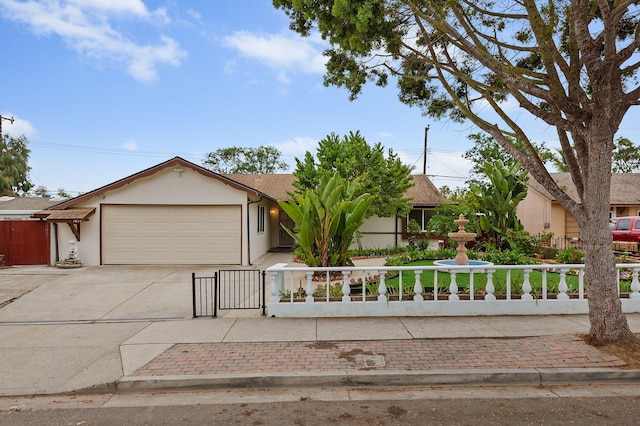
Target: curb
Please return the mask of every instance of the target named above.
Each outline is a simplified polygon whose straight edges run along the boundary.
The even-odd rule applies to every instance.
[[[345,386],[426,386],[441,385],[514,384],[538,386],[545,385],[599,382],[617,383],[630,381],[635,382],[640,381],[640,370],[588,369],[568,369],[504,369],[500,370],[482,369],[461,372],[460,370],[409,371],[374,371],[356,372],[338,371],[314,374],[302,373],[281,373],[218,375],[184,376],[125,376],[115,383],[116,391],[121,393],[145,391],[238,388],[312,387]]]

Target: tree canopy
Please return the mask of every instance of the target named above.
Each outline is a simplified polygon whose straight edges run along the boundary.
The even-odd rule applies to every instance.
[[[249,148],[235,147],[221,148],[207,154],[203,162],[203,166],[215,172],[229,174],[237,173],[248,174],[270,174],[279,172],[288,170],[288,164],[281,159],[281,152],[273,146],[260,146],[255,148],[251,147]]]
[[[410,208],[405,197],[406,190],[412,186],[411,168],[403,163],[390,148],[385,155],[385,149],[380,142],[370,146],[359,132],[351,132],[342,138],[336,134],[332,133],[319,142],[315,157],[307,151],[303,160],[296,159],[296,167],[294,174],[298,180],[294,185],[300,190],[316,187],[324,177],[332,176],[337,172],[346,180],[361,178],[360,193],[369,193],[373,199],[372,205],[367,212],[367,217],[374,215],[381,217],[402,216],[406,215]]]
[[[13,196],[26,194],[33,186],[29,178],[29,173],[30,169],[28,162],[30,151],[27,147],[28,141],[25,135],[16,138],[5,134],[2,138],[0,134],[0,195],[4,195]]]
[[[429,0],[272,0],[275,6],[284,10],[291,19],[291,28],[305,36],[316,30],[330,42],[325,83],[345,87],[354,99],[369,80],[385,86],[391,78],[397,78],[400,101],[421,108],[426,115],[458,121],[468,119],[491,136],[577,220],[585,253],[585,282],[589,289],[590,343],[601,344],[620,339],[633,340],[617,294],[616,270],[608,223],[612,155],[615,134],[628,110],[639,103],[640,89],[635,76],[640,65],[639,5],[636,1],[572,0],[551,0],[543,2],[532,0],[469,0],[451,1]],[[551,177],[520,120],[510,112],[518,104],[520,114],[528,114],[556,129],[562,152],[576,189],[577,199],[573,199]]]

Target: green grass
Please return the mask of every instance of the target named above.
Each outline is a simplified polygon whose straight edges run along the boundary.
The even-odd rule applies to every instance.
[[[494,294],[506,294],[508,270],[498,270],[493,273]],[[521,294],[524,280],[524,272],[520,270],[511,270],[511,294]],[[402,282],[403,294],[413,294],[413,287],[415,283],[415,275],[413,271],[402,271]],[[529,279],[532,289],[532,294],[542,294],[542,280],[543,272],[535,270],[530,273]],[[469,293],[471,273],[456,273],[456,281],[460,293]],[[446,272],[438,271],[437,275],[438,293],[447,292],[451,281],[450,274]],[[474,293],[485,290],[487,279],[487,273],[473,273]],[[434,271],[423,271],[419,280],[426,291],[431,291],[434,286]],[[547,272],[547,293],[556,293],[561,274]],[[566,281],[569,293],[577,293],[579,280],[577,275],[567,274]],[[398,275],[385,281],[389,294],[398,293],[400,275]],[[421,260],[408,263],[402,266],[433,266],[433,260]]]

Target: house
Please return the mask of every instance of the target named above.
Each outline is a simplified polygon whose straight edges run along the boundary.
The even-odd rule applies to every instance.
[[[287,199],[289,191],[293,191],[293,175],[221,175],[176,156],[169,160],[102,187],[33,214],[52,227],[50,265],[63,258],[70,241],[77,241],[79,256],[85,265],[129,264],[218,264],[249,265],[270,250],[278,248],[291,248],[293,242],[280,225],[293,226],[278,206],[277,201]],[[384,247],[403,243],[403,220],[391,218],[372,218],[362,227],[364,246]],[[424,216],[437,205],[446,201],[426,176],[414,176],[417,185],[406,195],[414,198],[411,202],[415,211]]]
[[[573,216],[562,207],[559,202],[534,179],[530,179],[528,193],[524,200],[518,206],[517,214],[525,229],[532,234],[538,234],[552,232],[554,241],[575,240],[579,239],[579,228]],[[610,206],[610,217],[634,215],[640,215],[640,174],[614,173],[611,179]],[[576,189],[568,173],[551,173],[552,177],[574,200],[578,200]]]

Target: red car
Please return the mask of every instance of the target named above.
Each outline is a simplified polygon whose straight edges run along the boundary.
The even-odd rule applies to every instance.
[[[640,216],[628,216],[626,217],[618,217],[612,220],[612,227],[613,241],[640,242]]]

